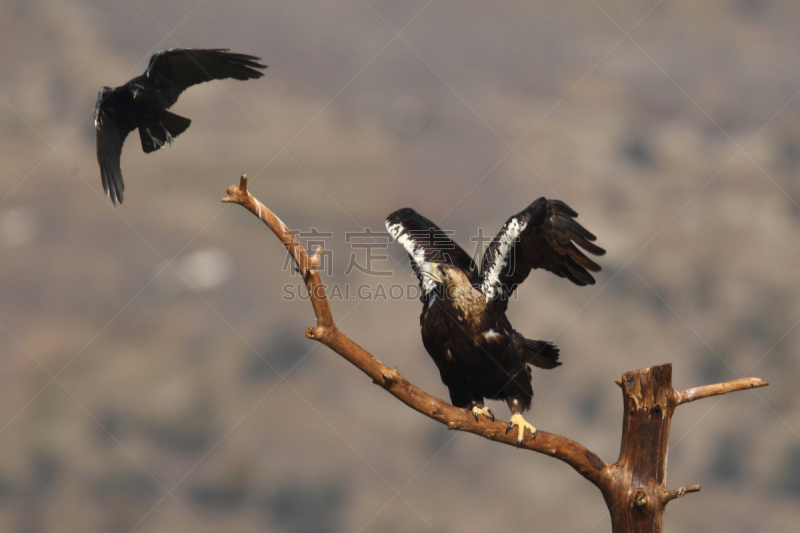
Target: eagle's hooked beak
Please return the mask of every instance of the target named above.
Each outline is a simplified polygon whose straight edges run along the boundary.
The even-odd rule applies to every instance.
[[[427,277],[431,279],[435,282],[440,284],[443,283],[442,277],[440,275],[440,269],[438,264],[433,262],[424,262],[419,268],[421,276]]]

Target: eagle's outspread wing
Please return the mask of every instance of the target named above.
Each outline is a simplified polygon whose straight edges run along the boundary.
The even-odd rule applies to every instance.
[[[228,49],[194,49],[174,48],[152,54],[146,73],[158,92],[164,107],[168,108],[176,102],[180,94],[190,86],[216,79],[224,79],[231,78],[239,80],[255,79],[263,76],[263,72],[255,69],[267,68],[263,64],[256,62],[261,59],[257,56],[229,52]]]
[[[105,87],[98,93],[95,112],[96,145],[98,162],[101,170],[102,183],[106,196],[110,198],[115,205],[122,202],[123,198],[124,185],[121,171],[120,160],[123,143],[128,134],[137,127],[126,111],[128,104],[128,95],[119,89]]]
[[[481,290],[489,300],[500,302],[504,309],[508,299],[518,284],[523,282],[533,268],[543,268],[580,286],[594,284],[596,279],[589,272],[599,272],[602,268],[585,255],[578,246],[592,254],[602,256],[606,251],[594,244],[596,237],[574,219],[579,215],[562,201],[540,198],[529,205],[526,209],[510,218],[486,250],[483,258],[481,274]]]
[[[422,301],[426,303],[436,286],[435,282],[429,278],[420,274],[420,268],[422,264],[432,262],[454,266],[459,268],[471,279],[477,279],[477,272],[475,264],[471,257],[434,223],[410,208],[403,208],[392,213],[388,216],[385,224],[387,229],[392,236],[409,254],[414,271],[419,280],[422,291]]]

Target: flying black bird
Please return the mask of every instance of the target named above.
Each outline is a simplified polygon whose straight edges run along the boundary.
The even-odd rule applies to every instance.
[[[188,49],[176,48],[157,52],[152,55],[145,73],[116,88],[104,87],[99,91],[96,103],[95,120],[97,153],[105,195],[111,197],[112,203],[122,203],[124,187],[120,166],[121,151],[126,136],[138,127],[143,151],[148,154],[170,143],[190,126],[191,120],[168,111],[184,90],[191,86],[216,79],[233,78],[239,80],[255,79],[263,76],[263,72],[254,69],[267,67],[257,62],[260,58],[255,56],[230,52],[226,49]]]
[[[536,428],[523,419],[522,412],[530,408],[533,395],[530,365],[549,370],[559,365],[559,349],[551,343],[528,339],[516,332],[505,315],[509,298],[518,285],[524,281],[532,269],[543,268],[580,286],[596,283],[590,272],[598,272],[602,269],[575,245],[598,257],[606,251],[594,244],[596,237],[574,219],[578,214],[562,201],[540,198],[509,219],[485,251],[480,272],[469,255],[446,235],[436,224],[409,208],[400,209],[387,217],[386,227],[395,240],[408,252],[422,292],[423,309],[420,318],[423,344],[439,369],[442,381],[448,387],[453,406],[469,408],[477,421],[479,413],[494,419],[494,415],[484,404],[484,399],[506,400],[512,414],[507,431],[518,425],[518,446],[522,441],[526,427],[535,438]]]

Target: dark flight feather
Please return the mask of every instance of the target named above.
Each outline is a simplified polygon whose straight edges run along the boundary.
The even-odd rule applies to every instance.
[[[97,99],[95,114],[95,124],[97,143],[97,156],[101,171],[102,182],[105,194],[115,200],[122,202],[123,198],[124,185],[121,172],[120,161],[121,152],[124,141],[128,134],[137,127],[127,113],[123,111],[125,97],[119,89],[104,88],[100,92]]]
[[[532,203],[524,210],[509,219],[484,253],[482,268],[482,291],[504,311],[508,299],[519,284],[525,280],[532,269],[541,268],[568,279],[578,285],[590,285],[596,283],[590,272],[600,272],[600,266],[582,252],[576,245],[595,255],[603,255],[606,251],[592,243],[597,238],[573,218],[579,215],[562,201],[540,198]]]
[[[152,56],[145,74],[153,83],[165,108],[168,108],[176,102],[180,94],[189,87],[204,82],[231,78],[243,81],[262,77],[264,73],[254,69],[267,67],[257,62],[260,58],[252,55],[232,53],[225,49],[178,49],[161,50]]]
[[[190,86],[217,79],[231,79],[244,80],[260,78],[266,66],[258,63],[259,57],[229,52],[225,49],[189,49],[177,48],[158,52],[152,55],[145,73],[116,88],[104,87],[98,94],[95,112],[95,124],[97,143],[97,154],[104,191],[114,204],[122,203],[124,187],[120,165],[122,146],[128,134],[138,127],[143,151],[149,153],[168,145],[189,127],[192,120],[167,111],[177,100],[180,94]]]

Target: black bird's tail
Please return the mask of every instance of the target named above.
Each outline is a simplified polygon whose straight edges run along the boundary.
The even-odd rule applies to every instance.
[[[528,363],[543,369],[551,369],[561,365],[561,362],[558,362],[559,354],[559,350],[555,345],[545,341],[541,341],[524,338],[522,345],[523,349],[523,355]]]
[[[188,128],[191,123],[191,120],[165,110],[159,120],[148,124],[139,126],[139,130],[142,148],[145,153],[149,153],[161,148],[167,144],[171,144],[174,139]]]

